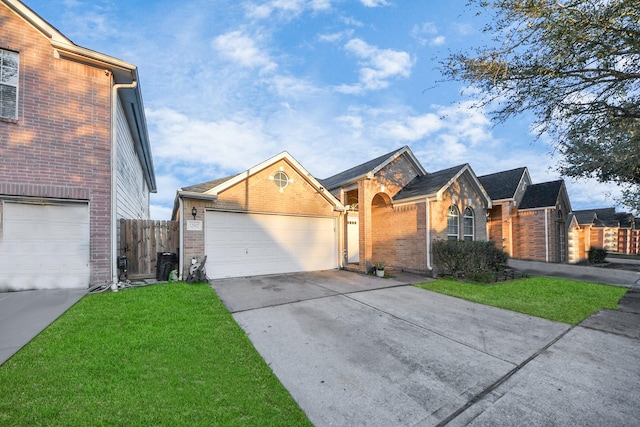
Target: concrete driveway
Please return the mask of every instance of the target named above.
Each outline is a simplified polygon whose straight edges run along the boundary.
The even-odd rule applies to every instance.
[[[316,426],[426,426],[442,424],[502,426],[525,425],[637,425],[640,415],[637,398],[640,394],[640,342],[637,338],[580,326],[576,327],[473,303],[418,289],[406,284],[429,280],[413,276],[400,276],[396,279],[383,279],[342,271],[320,272],[211,281],[212,286],[274,372]]]

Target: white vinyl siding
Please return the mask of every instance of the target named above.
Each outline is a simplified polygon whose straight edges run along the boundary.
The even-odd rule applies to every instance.
[[[135,144],[130,132],[125,116],[122,105],[119,101],[117,113],[117,209],[116,211],[117,219],[149,219],[149,189],[145,179],[142,167],[135,149]]]
[[[90,243],[89,218],[89,208],[86,202],[55,204],[32,204],[5,201],[3,205],[2,220],[2,232],[0,236],[0,291],[13,290],[71,288],[88,288],[90,277],[89,254]]]
[[[208,211],[205,216],[205,254],[208,258],[205,265],[208,278],[220,278],[334,269],[338,267],[338,250],[335,218],[294,216]]]
[[[19,60],[19,54],[15,52],[0,49],[0,118],[15,120],[17,119],[18,105]]]

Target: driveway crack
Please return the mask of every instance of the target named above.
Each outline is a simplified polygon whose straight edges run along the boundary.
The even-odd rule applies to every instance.
[[[474,405],[484,399],[484,398],[503,384],[518,372],[561,339],[576,327],[572,325],[571,327],[561,333],[555,338],[537,351],[532,355],[489,386],[475,395],[462,406],[452,413],[438,424],[436,426],[445,426]]]

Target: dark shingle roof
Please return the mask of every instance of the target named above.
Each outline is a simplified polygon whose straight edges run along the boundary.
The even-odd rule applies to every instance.
[[[526,169],[526,167],[522,167],[516,169],[490,174],[478,177],[478,179],[485,189],[492,200],[497,200],[510,199],[514,198],[519,184]]]
[[[436,193],[462,170],[462,169],[469,164],[464,164],[436,172],[427,174],[416,178],[403,188],[393,199],[397,201],[419,196],[424,196]]]
[[[619,226],[626,227],[631,227],[633,223],[633,215],[625,213],[616,213],[614,208],[597,208],[599,209],[580,210],[574,212],[578,220],[579,224],[591,224],[599,226],[611,226],[615,227]]]
[[[594,222],[597,218],[597,216],[594,210],[579,210],[573,212],[579,224],[593,224]]]
[[[407,146],[400,148],[359,165],[353,167],[349,169],[327,178],[318,181],[328,190],[332,190],[340,186],[341,184],[367,174],[386,161],[400,151],[406,148]]]
[[[204,193],[209,190],[231,179],[237,175],[230,176],[214,180],[182,188],[183,191],[197,193]]]
[[[519,207],[521,209],[531,209],[536,208],[551,207],[555,206],[560,194],[561,189],[563,184],[563,180],[554,181],[529,185],[526,189]]]

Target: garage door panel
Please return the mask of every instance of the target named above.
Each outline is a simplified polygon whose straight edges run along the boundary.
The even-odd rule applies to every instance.
[[[206,217],[205,250],[207,257],[207,275],[212,278],[243,276],[329,269],[337,268],[337,241],[334,218],[325,218],[220,212],[208,212]]]
[[[88,204],[82,203],[36,205],[23,203],[5,202],[3,206],[3,214],[2,231],[0,239],[0,289],[9,290],[32,289],[75,288],[88,286],[90,273],[89,258],[89,217]]]

